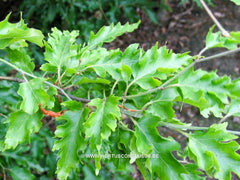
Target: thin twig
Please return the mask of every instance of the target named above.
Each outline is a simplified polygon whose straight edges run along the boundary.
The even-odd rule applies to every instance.
[[[220,124],[226,120],[227,118],[231,116],[231,114],[228,114],[224,116],[218,123]]]
[[[168,127],[172,129],[179,129],[184,131],[189,130],[207,130],[210,128],[208,127],[200,127],[194,126],[180,125],[163,122],[160,122],[160,126],[161,125]],[[139,112],[135,112],[129,111],[123,108],[121,108],[121,113],[125,114],[132,117],[141,118],[142,116]],[[24,80],[12,77],[6,77],[0,76],[0,80],[6,80],[18,82],[25,82]],[[82,103],[86,103],[90,102],[90,100],[76,97],[77,96],[69,95],[68,95],[71,99],[82,102]],[[226,131],[229,132],[233,134],[240,135],[240,132],[236,131],[228,130]],[[60,90],[59,93],[59,94],[64,95]],[[1,113],[0,115],[2,115]],[[7,116],[6,118],[8,118]]]
[[[72,84],[68,86],[63,88],[65,90],[69,89],[70,88],[75,86],[76,85]]]
[[[181,13],[175,15],[172,17],[176,20],[178,20],[184,16],[188,14],[191,14],[191,10],[192,11],[194,7],[194,3],[192,3],[192,6],[187,10]]]
[[[230,33],[229,35],[228,31],[226,31],[220,23],[215,17],[204,1],[205,0],[200,0],[200,1],[202,4],[204,8],[208,14],[217,26],[222,33],[222,35],[226,37],[230,37]]]
[[[113,85],[112,89],[111,90],[111,95],[112,95],[117,84],[119,80],[120,79],[116,80],[114,84]]]
[[[4,80],[17,82],[19,83],[26,82],[23,80],[18,78],[5,76],[0,76],[0,80]]]
[[[209,49],[206,47],[204,47],[199,53],[197,56],[197,59],[200,59],[203,53],[207,50]]]
[[[88,99],[81,98],[71,95],[68,94],[69,97],[73,100],[74,100],[84,103],[88,103],[91,101]],[[60,90],[59,93],[59,94],[64,95]]]
[[[28,80],[25,76],[23,72],[22,74],[22,78],[23,76],[24,81],[28,83]]]
[[[106,96],[105,87],[103,90],[103,98],[105,102],[107,100]]]
[[[60,75],[61,71],[60,73],[61,69],[59,65],[57,73],[58,75],[58,80],[59,86],[62,86],[61,81],[61,73]]]
[[[128,84],[124,93],[124,97],[122,98],[123,100],[122,105],[124,106],[125,103],[127,98],[126,99],[128,91],[131,86],[132,85],[133,85],[135,81],[133,80],[129,85]]]
[[[0,75],[0,80],[6,80],[10,81],[19,82],[20,83],[25,82],[25,80],[13,77],[1,76]],[[81,98],[71,95],[68,94],[68,96],[72,99],[83,103],[87,103],[91,101],[87,99]],[[63,91],[58,91],[58,93],[64,96],[65,95],[61,92]]]
[[[38,78],[38,77],[32,74],[26,72],[16,66],[9,62],[1,58],[0,57],[0,61],[8,65],[13,68],[19,72],[24,74],[30,77],[34,78]],[[44,81],[44,83],[57,89],[62,92],[62,94],[70,100],[72,99],[68,96],[69,95],[65,93],[63,89],[55,85],[54,85],[47,81]]]
[[[110,25],[110,23],[103,10],[100,0],[98,0],[99,8],[101,13],[104,17],[108,24]]]
[[[0,117],[1,116],[7,119],[8,119],[8,116],[4,115],[5,114],[0,113]]]
[[[124,130],[125,130],[129,131],[133,133],[136,132],[132,130],[124,126],[126,125],[121,121],[119,121],[120,127],[121,128]]]

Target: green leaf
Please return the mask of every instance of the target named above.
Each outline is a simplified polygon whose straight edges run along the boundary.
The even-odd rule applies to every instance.
[[[145,154],[149,154],[151,158],[147,158],[146,163],[146,169],[147,167],[151,173],[152,171],[152,177],[154,174],[163,179],[184,179],[179,176],[183,173],[187,173],[186,169],[172,156],[172,151],[180,150],[180,146],[177,142],[170,138],[164,138],[160,136],[158,131],[156,127],[159,122],[159,118],[148,114],[141,118],[138,122],[134,121],[135,127],[136,147],[139,152]]]
[[[124,64],[122,64],[122,69],[121,73],[122,77],[125,82],[128,82],[131,77],[132,71],[130,67]]]
[[[135,30],[139,25],[140,24],[140,20],[138,23],[136,23],[129,25],[129,23],[124,24],[126,25],[121,25],[119,22],[117,25],[111,24],[110,26],[106,26],[102,27],[95,35],[93,32],[91,32],[88,43],[88,49],[93,49],[97,46],[102,46],[103,43],[108,43],[114,40],[117,36],[121,36],[123,34],[127,32],[131,32]]]
[[[40,174],[41,172],[42,174],[45,170],[45,168],[43,168],[39,165],[39,161],[32,157],[32,154],[29,154],[30,149],[31,149],[29,145],[26,144],[28,143],[25,143],[20,146],[18,146],[13,150],[6,150],[3,152],[1,152],[1,160],[6,159],[8,159],[8,162],[11,162],[12,165],[16,164],[13,162],[17,162],[18,167],[23,167],[26,169],[30,169]]]
[[[215,33],[213,33],[213,28],[214,30],[215,26],[212,26],[209,31],[206,37],[206,48],[211,49],[209,48],[219,47],[223,47],[226,39],[224,36],[223,38],[220,31],[219,31]]]
[[[152,10],[153,9],[145,8],[144,10],[147,15],[154,24],[158,24],[159,22],[158,18],[157,13]]]
[[[130,67],[134,64],[138,62],[139,60],[139,59],[144,52],[144,50],[142,49],[138,49],[139,45],[140,44],[132,44],[127,47],[122,55],[121,60],[122,63]]]
[[[123,147],[121,143],[124,143],[125,145],[129,143],[130,135],[127,131],[123,131],[122,129],[118,128],[117,128],[115,132],[112,133],[109,139],[111,143],[110,144],[110,148],[111,154],[116,156],[116,157],[124,152],[126,152],[124,147]],[[127,171],[126,167],[129,165],[129,158],[116,158],[112,157],[111,160],[113,162],[114,166],[117,170],[122,170]],[[124,139],[124,138],[128,138],[129,139]],[[128,144],[127,147],[125,148],[128,148]],[[129,142],[124,142],[127,141]]]
[[[215,26],[212,26],[209,31],[206,38],[206,47],[207,49],[219,47],[224,47],[228,49],[236,49],[238,44],[240,43],[239,38],[239,32],[230,32],[231,37],[225,37],[221,35],[223,34],[219,31],[215,33],[213,33],[213,28],[214,30]]]
[[[138,167],[138,168],[143,176],[145,180],[146,179],[153,179],[152,176],[152,174],[149,169],[151,169],[149,163],[149,161],[146,161],[146,160],[142,158],[138,158],[137,160],[136,158],[136,163]]]
[[[166,101],[162,100],[164,101],[160,101],[153,103],[149,110],[149,112],[156,116],[160,117],[162,119],[171,119],[176,116],[175,115],[174,112],[175,112],[172,108],[173,104],[172,102]]]
[[[233,139],[237,139],[237,136],[233,135],[226,131],[227,123],[221,124],[215,124],[210,127],[206,132],[197,132],[194,134],[189,134],[188,139],[188,143],[189,157],[195,161],[200,168],[206,171],[210,177],[213,173],[215,178],[219,179],[230,180],[231,178],[231,172],[233,172],[240,177],[240,167],[239,169],[240,155],[235,151],[239,150],[239,146]]]
[[[49,95],[44,91],[42,87],[43,85],[43,79],[39,78],[35,78],[27,82],[21,83],[18,92],[19,95],[22,96],[23,100],[20,107],[22,110],[30,114],[33,114],[38,111],[39,108],[39,104],[42,104],[43,106],[48,103],[49,99]]]
[[[230,90],[227,86],[231,84],[231,82],[230,78],[226,76],[220,77],[215,73],[217,72],[211,72],[209,73],[205,71],[201,70],[193,71],[193,68],[192,68],[186,72],[179,77],[178,82],[178,86],[181,90],[183,94],[184,99],[183,101],[200,108],[201,113],[204,117],[208,117],[210,112],[211,112],[217,117],[222,117],[222,114],[221,114],[224,110],[224,104],[228,104],[228,96],[230,96]]]
[[[85,124],[85,129],[86,129],[85,133],[87,138],[90,138],[90,148],[93,150],[98,150],[98,153],[100,153],[101,146],[103,138],[104,139],[108,139],[111,134],[112,130],[113,132],[117,126],[117,119],[120,119],[121,117],[120,109],[117,107],[118,103],[119,97],[115,97],[112,95],[103,101],[102,99],[94,99],[87,105],[96,107],[96,111],[90,114],[90,116],[87,120]],[[101,169],[100,163],[100,159],[95,159],[96,161],[96,165],[97,171]]]
[[[4,108],[4,105],[11,104],[11,106],[18,103],[20,99],[20,98],[17,93],[17,91],[19,87],[18,88],[18,83],[10,83],[6,81],[1,81],[0,84],[0,109],[2,112],[2,114],[5,110],[6,112],[6,108]],[[0,65],[0,69],[5,69],[6,65],[5,67],[1,67]]]
[[[43,71],[56,73],[57,71],[57,67],[54,65],[47,63],[46,63],[42,65],[40,69]]]
[[[240,78],[237,79],[233,80],[232,80],[231,84],[226,85],[226,88],[230,91],[231,95],[231,97],[235,98],[239,98],[240,96],[240,90],[239,92],[240,86]]]
[[[240,0],[229,0],[235,3],[236,5],[240,5]]]
[[[71,169],[75,170],[79,165],[80,157],[79,159],[78,152],[80,150],[84,150],[86,147],[86,142],[84,138],[84,128],[83,123],[87,117],[89,112],[88,108],[84,108],[81,102],[72,101],[68,101],[61,104],[65,105],[69,110],[65,112],[63,116],[57,117],[57,121],[63,120],[67,122],[66,123],[58,126],[56,131],[55,132],[55,136],[60,139],[56,141],[55,141],[54,145],[53,150],[59,150],[58,155],[59,159],[57,165],[57,172],[56,170],[57,175],[60,180],[66,179],[70,175],[70,171]]]
[[[34,70],[35,66],[30,57],[26,52],[24,48],[14,49],[9,49],[11,48],[7,49],[8,55],[8,57],[11,63],[15,65],[19,68],[29,73],[30,73]]]
[[[237,44],[238,46],[240,43],[240,31],[232,31],[231,33],[230,31],[230,36],[226,42],[227,43],[231,45],[231,44],[235,44],[235,48]]]
[[[179,96],[178,92],[177,92],[176,88],[168,88],[164,90],[159,92],[157,96],[152,100],[152,104],[147,111],[153,115],[156,116],[160,117],[163,120],[167,120],[171,119],[175,117],[175,112],[172,107],[173,105],[173,103],[172,103],[175,99],[175,98]]]
[[[139,62],[132,65],[132,73],[134,78],[133,82],[135,82],[139,85],[144,89],[146,89],[153,88],[160,85],[162,83],[159,81],[166,79],[170,72],[174,72],[180,69],[184,66],[188,65],[191,61],[192,57],[186,54],[188,54],[189,53],[179,54],[175,54],[171,51],[167,50],[165,46],[158,49],[158,44],[154,46],[149,50],[145,53]]]
[[[11,173],[11,177],[15,180],[34,180],[36,177],[33,175],[32,174],[29,169],[17,167],[18,166],[13,166],[15,167],[11,168],[10,173]]]
[[[100,176],[96,176],[94,172],[94,168],[88,164],[85,164],[83,167],[84,178],[87,180],[94,180],[92,179],[97,180],[102,180],[104,179]]]
[[[195,164],[187,164],[184,166],[188,173],[189,174],[182,174],[182,176],[184,179],[185,180],[203,180],[206,178],[204,177],[199,176],[204,174],[203,173],[199,171],[198,170],[198,166]]]
[[[118,105],[118,99],[120,98],[112,96],[108,97],[106,101],[104,101],[100,99],[95,99],[91,101],[88,105],[91,106],[95,106],[97,111],[92,113],[86,122],[85,126],[86,130],[86,135],[87,137],[91,137],[91,146],[94,147],[101,145],[101,140],[104,139],[108,139],[111,133],[111,131],[114,131],[117,125],[116,122],[121,116],[120,110],[117,105]]]
[[[32,28],[28,28],[26,24],[25,25],[21,16],[20,22],[13,24],[15,23],[9,23],[8,20],[10,16],[10,14],[9,13],[5,19],[6,20],[1,21],[0,24],[0,49],[3,49],[10,45],[15,43],[18,42],[28,41],[36,44],[40,46],[41,47],[43,46],[43,42],[42,42],[44,37],[41,31]]]
[[[30,137],[31,145],[30,153],[31,153],[33,158],[39,160],[44,158],[45,143],[43,138],[37,134],[37,135],[35,134]]]
[[[50,86],[47,91],[47,95],[48,94],[50,98],[47,104],[48,108],[50,108],[50,109],[54,107],[55,99],[54,95],[57,95],[58,91],[57,93],[57,89],[53,88],[55,87]]]
[[[119,49],[113,50],[108,51],[107,49],[103,48],[99,48],[95,50],[89,51],[90,50],[84,51],[84,53],[81,59],[81,63],[80,70],[84,70],[88,69],[93,68],[100,77],[105,77],[107,72],[116,80],[122,79],[123,78],[126,80],[130,78],[132,70],[131,69],[131,65],[137,63],[141,54],[143,50],[141,49],[136,49],[138,48],[138,44],[132,44],[134,45],[130,45],[123,54]]]
[[[240,42],[240,31],[234,31],[236,32],[233,31],[231,32],[230,33],[231,37],[235,39],[233,40],[236,40],[239,44]]]
[[[227,107],[227,112],[226,116],[233,116],[231,115],[235,116],[239,116],[240,118],[240,99],[233,98],[232,97],[231,102],[228,108]]]
[[[75,83],[76,84],[86,84],[93,83],[106,84],[110,84],[110,81],[106,79],[98,78],[94,79],[90,79],[86,77],[82,77],[80,80]]]
[[[99,48],[99,49],[91,51],[86,51],[83,56],[82,59],[81,65],[82,65],[81,69],[86,69],[93,68],[100,77],[105,77],[107,72],[116,80],[121,78],[121,74],[120,69],[122,66],[121,62],[121,58],[122,52],[119,50],[120,49],[107,51],[107,49],[103,48]]]
[[[8,119],[9,122],[10,120],[10,125],[7,132],[5,140],[5,149],[15,148],[17,145],[25,141],[26,140],[30,141],[30,134],[38,132],[42,124],[40,120],[42,119],[43,115],[40,111],[32,115],[29,114],[22,111],[19,111],[12,113]]]
[[[61,70],[64,66],[67,69],[77,67],[79,64],[79,60],[75,59],[77,55],[78,47],[75,42],[78,35],[78,31],[72,31],[71,33],[68,31],[64,31],[62,32],[56,28],[52,28],[52,32],[49,36],[49,38],[47,42],[45,42],[45,50],[46,50],[44,54],[45,58],[45,60],[49,62],[49,65],[44,64],[42,68],[45,70],[53,69],[54,71],[53,67],[56,67]]]

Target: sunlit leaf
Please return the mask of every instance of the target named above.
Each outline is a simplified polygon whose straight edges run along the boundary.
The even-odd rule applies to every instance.
[[[110,84],[110,81],[105,79],[99,78],[94,79],[90,79],[86,77],[82,77],[79,81],[76,82],[76,84],[84,84],[93,83],[106,84]]]
[[[173,108],[172,109],[174,99],[179,96],[179,94],[175,88],[169,88],[159,92],[157,97],[155,97],[152,101],[152,103],[148,110],[148,113],[150,113],[161,118],[163,120],[168,120],[174,118],[175,116]]]
[[[43,46],[43,42],[42,42],[44,37],[41,31],[32,28],[28,28],[26,24],[24,24],[24,22],[22,18],[21,17],[20,22],[13,24],[15,23],[12,23],[8,22],[10,15],[9,13],[5,20],[4,20],[0,22],[0,49],[4,49],[5,47],[10,46],[10,45],[20,41],[27,41],[32,42],[40,46],[41,47]]]
[[[140,21],[137,23],[132,24],[126,23],[125,25],[121,25],[119,22],[117,25],[111,24],[110,26],[106,26],[102,27],[95,35],[92,31],[90,37],[89,36],[88,47],[89,49],[93,49],[97,46],[101,46],[103,43],[107,43],[113,41],[117,36],[121,36],[123,34],[127,32],[131,32],[137,28],[139,26],[140,22]]]
[[[215,116],[219,117],[223,117],[221,113],[224,111],[224,104],[228,104],[228,96],[230,96],[230,90],[227,86],[231,84],[231,82],[230,78],[226,76],[220,77],[214,72],[209,73],[205,71],[201,70],[193,71],[193,69],[189,70],[179,77],[178,84],[183,94],[184,100],[184,102],[188,103],[200,108],[201,112],[203,116],[208,117],[210,112],[212,112]]]
[[[206,171],[210,177],[213,173],[215,178],[229,180],[231,179],[231,172],[233,172],[240,177],[240,168],[239,164],[240,160],[240,155],[235,151],[239,150],[239,145],[233,140],[237,138],[237,136],[233,135],[226,131],[227,123],[222,124],[215,124],[210,127],[206,132],[197,132],[188,136],[188,146],[189,154],[190,158],[194,160],[198,165],[202,169]]]
[[[82,104],[74,101],[68,101],[63,103],[69,110],[65,112],[63,116],[57,118],[58,121],[62,120],[66,121],[65,124],[61,125],[58,126],[56,131],[55,132],[56,137],[59,138],[54,144],[53,150],[59,150],[58,155],[59,159],[57,165],[57,169],[56,173],[58,174],[58,178],[61,180],[66,179],[70,175],[70,171],[71,169],[75,170],[78,166],[80,159],[78,155],[78,151],[80,150],[84,150],[86,147],[86,141],[83,134],[84,132],[84,128],[83,123],[87,117],[89,111],[86,107],[85,109]]]
[[[99,153],[101,148],[102,140],[104,139],[108,139],[111,134],[112,130],[113,132],[117,126],[117,119],[120,119],[121,117],[120,109],[117,107],[119,97],[110,96],[105,100],[99,99],[95,99],[91,101],[88,105],[91,106],[96,107],[96,111],[90,114],[90,116],[87,120],[85,125],[86,131],[86,137],[91,139],[90,140],[90,145],[91,149],[97,149]],[[97,169],[100,169],[99,158],[97,163],[98,165]]]
[[[235,3],[236,5],[240,5],[240,0],[229,0]]]
[[[35,176],[31,173],[29,169],[23,168],[21,168],[16,166],[12,168],[11,169],[11,175],[14,180],[34,180],[35,178]]]
[[[19,68],[25,71],[30,73],[34,70],[35,66],[30,57],[26,52],[24,48],[14,49],[9,49],[11,48],[7,49],[8,55],[9,60],[10,58],[10,62],[14,64]]]
[[[37,78],[36,78],[27,82],[21,83],[18,92],[19,95],[22,96],[23,100],[20,107],[22,110],[30,114],[32,114],[38,111],[39,107],[39,104],[45,105],[49,100],[49,96],[44,90],[42,87],[43,85],[43,79]]]
[[[7,132],[5,142],[5,149],[15,148],[16,146],[26,140],[30,141],[30,134],[38,132],[42,124],[40,120],[42,119],[43,115],[40,111],[32,115],[29,114],[22,111],[18,111],[13,113],[12,113],[9,118],[8,121],[10,121],[10,125]]]
[[[183,67],[184,66],[188,65],[191,61],[192,57],[187,54],[189,53],[179,54],[175,54],[164,47],[158,48],[158,47],[157,43],[156,45],[146,52],[141,59],[141,61],[133,65],[132,66],[132,73],[134,78],[134,82],[135,82],[140,85],[143,89],[146,89],[153,88],[160,85],[162,80],[166,79],[170,72],[174,72]]]
[[[52,28],[52,33],[48,35],[50,36],[45,44],[45,48],[46,50],[44,54],[45,58],[45,60],[49,62],[50,63],[44,64],[42,66],[42,70],[55,72],[59,73],[63,73],[62,70],[67,70],[76,68],[79,64],[79,60],[77,59],[76,59],[78,48],[78,46],[75,41],[76,41],[76,37],[79,35],[78,31],[71,31],[73,32],[65,31],[61,31],[56,28]]]
[[[143,117],[135,123],[136,149],[137,147],[138,152],[145,154],[149,154],[151,156],[146,159],[146,163],[145,168],[148,168],[152,175],[156,175],[164,179],[181,179],[180,174],[184,173],[186,174],[187,172],[183,166],[173,157],[172,152],[173,151],[179,150],[180,146],[177,142],[170,138],[164,138],[160,136],[156,128],[159,122],[159,118],[155,116],[152,116],[148,114]]]

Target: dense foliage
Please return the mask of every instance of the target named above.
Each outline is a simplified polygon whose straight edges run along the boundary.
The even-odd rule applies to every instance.
[[[80,31],[81,39],[87,40],[89,36],[90,31],[98,29],[107,23],[117,23],[121,18],[124,21],[136,22],[140,19],[138,10],[143,10],[154,23],[158,23],[156,10],[160,8],[168,8],[164,2],[151,0],[141,0],[137,1],[131,0],[124,1],[114,0],[87,0],[89,1],[81,0],[43,0],[39,1],[25,0],[22,4],[20,10],[24,11],[23,17],[35,27],[40,28],[44,32],[49,32],[49,31],[53,25],[61,29],[77,29]]]
[[[40,29],[45,34],[50,33],[52,27],[56,27],[61,30],[79,30],[79,35],[77,41],[83,43],[87,41],[89,37],[91,30],[95,32],[105,25],[110,25],[111,23],[115,23],[120,22],[124,23],[128,21],[131,22],[137,22],[140,18],[140,14],[145,13],[153,23],[158,24],[158,12],[161,10],[171,10],[167,4],[166,0],[161,1],[151,0],[140,0],[136,1],[132,0],[121,1],[117,0],[52,0],[39,0],[35,1],[29,0],[24,0],[18,10],[24,12],[23,17],[28,24],[33,27]],[[29,48],[30,48],[34,58],[37,60],[37,64],[41,64],[43,63],[42,59],[44,58],[40,52],[40,48],[31,43]]]
[[[40,30],[27,27],[23,20],[15,24],[8,22],[10,14],[0,24],[0,49],[5,52],[1,54],[0,91],[0,168],[2,177],[10,176],[14,179],[48,179],[54,177],[55,171],[59,179],[77,179],[81,178],[90,179],[108,179],[112,176],[116,179],[132,179],[131,174],[135,171],[131,164],[136,165],[145,179],[203,179],[207,176],[222,179],[231,179],[231,172],[240,177],[240,156],[236,151],[240,149],[236,140],[240,132],[227,130],[227,122],[223,122],[230,116],[240,116],[240,79],[233,80],[227,76],[219,77],[216,72],[208,72],[200,69],[194,70],[194,64],[240,51],[240,31],[230,32],[228,36],[223,36],[221,32],[214,32],[215,26],[211,27],[206,38],[206,46],[197,56],[191,56],[187,53],[176,54],[169,50],[165,46],[161,47],[157,44],[145,52],[137,43],[131,45],[123,51],[119,49],[108,50],[102,45],[111,41],[124,33],[133,31],[139,26],[140,22],[132,24],[119,24],[102,27],[97,33],[91,32],[88,41],[81,45],[75,40],[79,36],[79,31],[61,31],[54,27],[46,39]],[[214,124],[209,127],[194,127],[179,120],[175,115],[174,104],[188,104],[199,108],[201,115],[207,118],[211,115],[220,119],[218,124]],[[33,43],[44,49],[44,58],[46,62],[37,69],[26,49],[29,43]],[[186,136],[188,140],[186,147],[182,147],[172,136],[166,138],[160,135],[158,127],[167,127]],[[226,52],[208,57],[202,57],[203,52],[212,48],[226,48]]]
[[[172,11],[167,0],[137,0],[139,1],[129,0],[122,1],[116,0],[44,0],[39,0],[35,1],[29,0],[23,0],[18,12],[24,12],[23,17],[28,24],[33,27],[40,29],[45,34],[50,33],[52,27],[56,27],[61,30],[79,30],[79,35],[77,41],[83,43],[87,41],[89,37],[91,30],[95,32],[103,26],[105,25],[109,25],[112,23],[123,22],[121,23],[132,22],[137,22],[141,17],[144,12],[153,24],[158,24],[159,18],[166,16],[166,11]],[[31,43],[29,47],[34,59],[36,59],[36,64],[42,64],[44,58],[40,52],[40,48]],[[197,5],[201,7],[199,0],[193,0]],[[189,0],[181,0],[181,4],[186,4]],[[208,0],[207,2],[212,5],[213,5],[212,1]]]

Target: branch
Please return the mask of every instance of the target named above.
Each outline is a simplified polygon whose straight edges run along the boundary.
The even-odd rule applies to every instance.
[[[84,103],[88,103],[91,101],[88,99],[81,98],[71,95],[68,94],[69,97],[74,100]],[[59,94],[64,95],[60,90],[59,93]]]
[[[26,81],[18,78],[5,76],[0,76],[0,80],[4,80],[17,82],[20,83],[24,82]]]
[[[33,78],[38,78],[38,77],[32,74],[26,72],[16,66],[9,62],[1,58],[0,57],[0,61],[10,66],[19,72]],[[51,82],[45,81],[44,82],[44,83],[57,89],[66,97],[70,100],[72,99],[68,96],[69,95],[65,93],[63,89],[55,85],[50,83]]]
[[[0,76],[0,80],[4,80],[17,82],[21,83],[26,81],[25,80],[14,77]],[[69,97],[74,100],[79,101],[83,103],[87,103],[91,101],[90,100],[82,98],[81,98],[71,95],[68,94]],[[58,91],[58,93],[64,96],[65,95],[61,92],[63,91]]]
[[[201,3],[208,14],[214,22],[218,27],[220,31],[221,31],[223,36],[228,37],[230,37],[230,33],[229,35],[228,31],[226,31],[220,23],[215,17],[204,1],[205,0],[200,0]]]
[[[202,62],[208,61],[213,59],[228,55],[233,54],[240,51],[240,48],[239,48],[232,50],[216,54],[216,55],[211,56],[204,58],[202,58],[198,59],[184,69],[173,77],[168,80],[160,86],[156,88],[148,90],[148,91],[141,93],[139,93],[135,95],[131,95],[124,97],[127,99],[141,96],[145,95],[150,94],[159,90],[161,90],[167,85],[184,73],[196,64]],[[123,96],[122,98],[124,98]]]
[[[167,127],[173,129],[179,129],[184,131],[189,130],[208,130],[209,127],[200,127],[194,126],[180,125],[163,122],[160,122],[159,124]],[[141,118],[142,116],[139,112],[135,112],[129,111],[123,108],[121,108],[121,113],[133,117],[137,118]],[[5,80],[19,82],[25,82],[25,80],[13,77],[10,77],[0,76],[0,80]],[[71,99],[82,102],[82,103],[86,103],[90,102],[90,100],[77,97],[72,95],[68,95]],[[227,132],[229,132],[236,135],[240,135],[240,132],[238,131],[227,130]],[[59,93],[59,94],[64,95],[60,90]],[[0,114],[1,115],[3,116],[3,114]]]

